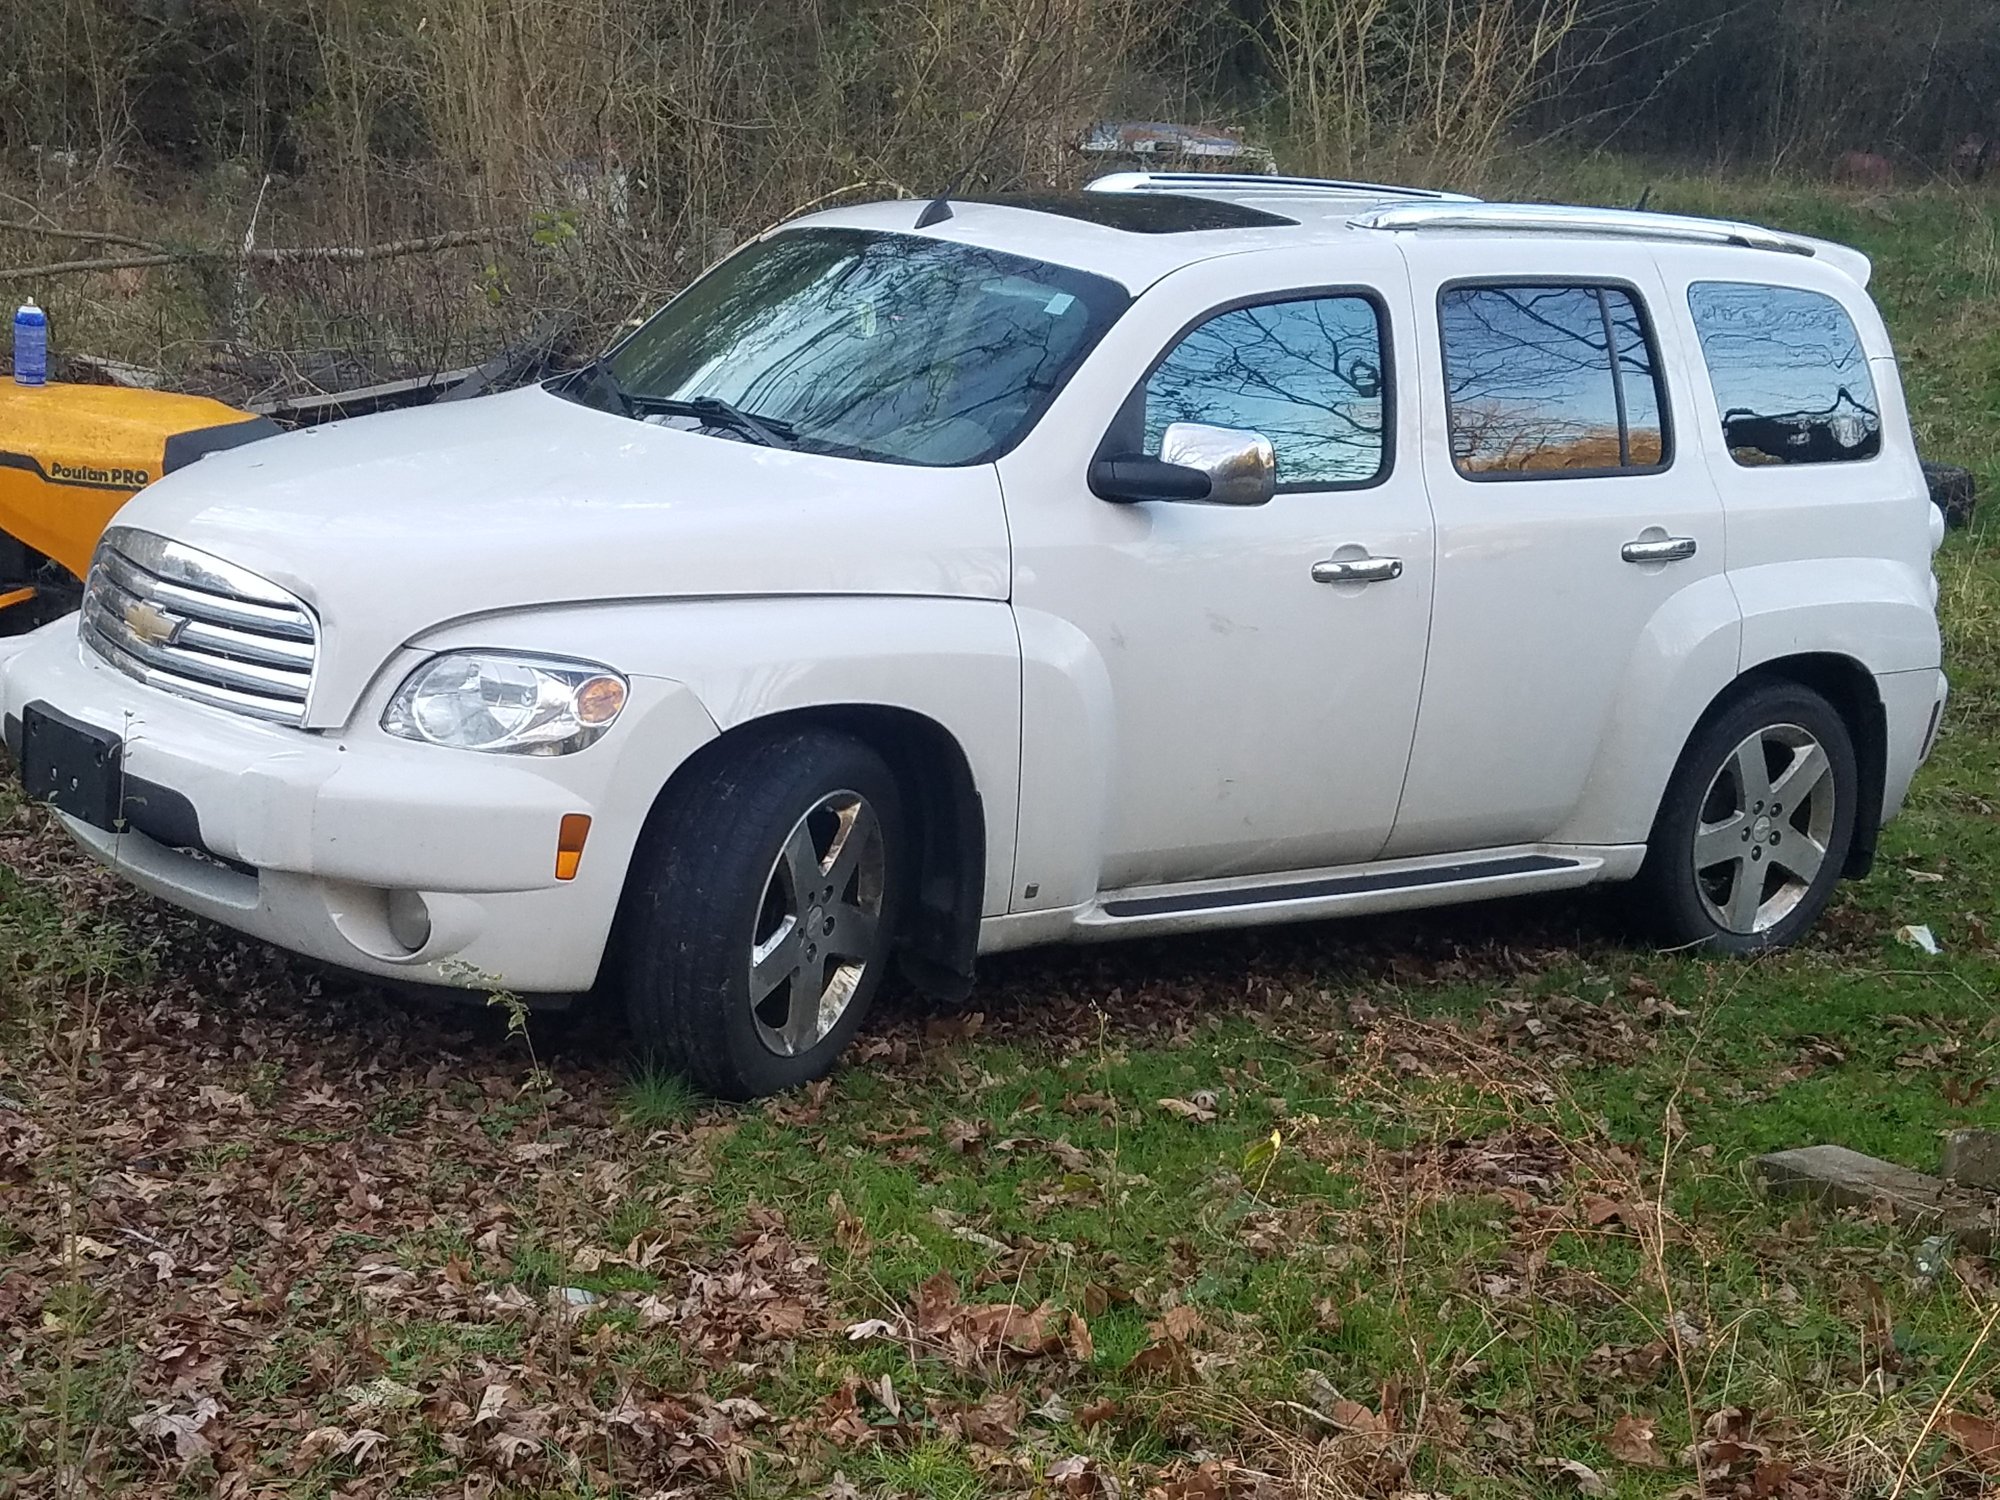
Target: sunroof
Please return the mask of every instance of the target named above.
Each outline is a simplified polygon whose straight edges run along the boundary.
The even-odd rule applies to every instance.
[[[1067,217],[1128,232],[1154,234],[1294,225],[1299,221],[1233,202],[1171,193],[1106,193],[1074,194],[1023,194],[971,200]]]

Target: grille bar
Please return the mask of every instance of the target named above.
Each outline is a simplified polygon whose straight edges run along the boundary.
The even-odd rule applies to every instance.
[[[285,590],[234,565],[149,533],[114,527],[101,543],[87,583],[80,625],[81,640],[111,666],[150,687],[268,721],[295,725],[303,723],[317,658],[317,622],[305,605]]]

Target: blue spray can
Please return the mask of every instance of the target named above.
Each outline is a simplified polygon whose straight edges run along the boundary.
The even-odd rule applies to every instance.
[[[13,361],[14,379],[18,384],[36,386],[44,384],[47,378],[47,316],[31,299],[16,311],[13,322]]]

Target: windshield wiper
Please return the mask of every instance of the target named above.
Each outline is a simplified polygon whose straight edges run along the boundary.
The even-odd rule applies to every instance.
[[[634,399],[617,380],[604,357],[600,356],[574,372],[569,378],[572,385],[594,385],[611,396],[619,413],[628,417],[635,417],[639,415]]]
[[[710,425],[728,427],[765,446],[783,449],[796,448],[797,434],[791,423],[750,413],[719,397],[672,398],[620,392],[630,409],[666,415],[693,417]]]

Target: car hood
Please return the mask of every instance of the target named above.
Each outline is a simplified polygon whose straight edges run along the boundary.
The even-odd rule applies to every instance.
[[[720,436],[641,423],[534,389],[374,416],[291,433],[205,458],[139,493],[116,520],[208,551],[293,591],[319,613],[322,641],[310,725],[338,725],[388,656],[426,630],[463,617],[565,603],[699,596],[838,594],[1007,597],[1009,551],[998,483],[992,466],[942,469],[859,461],[761,447]]]

